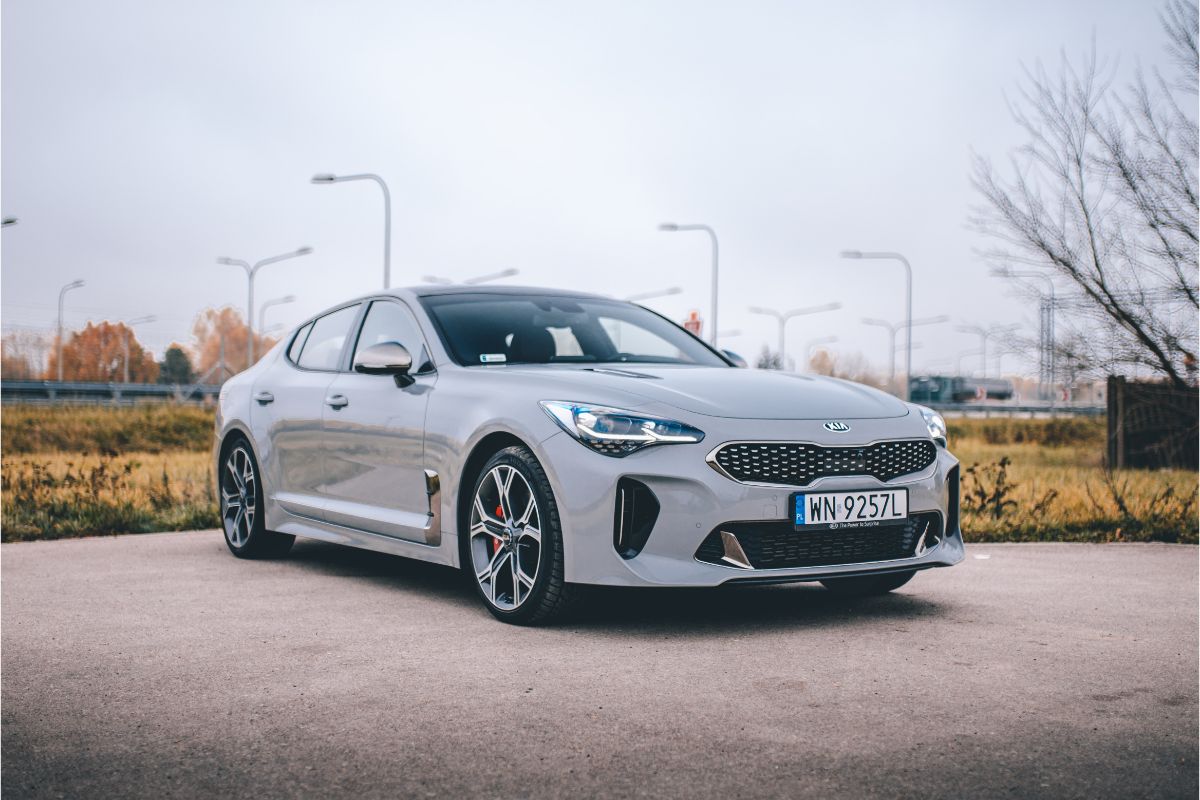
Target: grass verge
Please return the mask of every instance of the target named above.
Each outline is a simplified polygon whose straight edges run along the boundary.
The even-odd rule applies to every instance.
[[[211,456],[205,452],[137,453],[124,456],[52,454],[10,457],[6,455],[0,468],[2,536],[4,542],[38,539],[55,539],[88,535],[183,530],[216,527],[219,521],[213,486]]]
[[[4,407],[1,516],[3,541],[215,527],[219,523],[211,472],[212,410],[197,407],[162,404],[125,408],[97,407]],[[962,463],[963,530],[968,541],[1138,541],[1197,542],[1197,473],[1193,471],[1107,471],[1103,464],[1105,421],[1092,419],[1029,420],[992,418],[951,420],[950,447]]]

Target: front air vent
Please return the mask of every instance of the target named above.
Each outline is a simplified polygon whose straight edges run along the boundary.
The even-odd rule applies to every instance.
[[[755,569],[779,569],[868,563],[917,557],[935,548],[942,539],[942,519],[936,511],[913,514],[904,523],[874,527],[821,529],[796,531],[790,521],[730,522],[719,526],[710,533],[695,554],[696,560],[719,565]],[[731,538],[736,542],[739,557],[731,557]]]
[[[946,482],[948,498],[947,503],[948,517],[946,527],[946,536],[951,535],[959,530],[960,520],[960,468],[956,464],[947,475]]]
[[[631,559],[638,555],[644,547],[657,520],[660,507],[655,495],[645,484],[630,478],[622,478],[618,481],[616,494],[614,528],[614,548],[622,558]]]
[[[716,469],[734,480],[741,482],[803,487],[820,478],[836,476],[869,476],[884,481],[925,470],[937,459],[936,447],[931,440],[894,440],[863,446],[837,447],[798,442],[735,442],[722,445],[709,456],[709,461]]]

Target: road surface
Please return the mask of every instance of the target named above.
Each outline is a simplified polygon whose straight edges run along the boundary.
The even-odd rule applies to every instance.
[[[1197,548],[1165,545],[978,545],[958,567],[924,573],[893,596],[851,603],[806,585],[695,591],[602,591],[575,622],[549,629],[514,628],[492,621],[454,571],[318,543],[299,543],[287,561],[247,562],[231,558],[216,531],[2,545],[3,791],[8,798],[253,796],[462,797],[1065,797],[1197,797]]]

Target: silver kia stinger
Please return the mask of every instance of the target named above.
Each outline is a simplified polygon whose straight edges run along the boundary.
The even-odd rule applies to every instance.
[[[729,583],[815,581],[846,594],[881,593],[904,585],[920,569],[953,565],[964,558],[958,507],[959,465],[947,450],[946,427],[939,414],[862,385],[834,379],[736,367],[736,360],[644,307],[588,294],[527,288],[423,287],[390,291],[339,304],[293,330],[252,368],[225,383],[220,394],[215,451],[225,542],[238,557],[283,556],[299,535],[463,568],[489,611],[506,622],[539,623],[560,615],[578,596],[580,586],[705,587]]]

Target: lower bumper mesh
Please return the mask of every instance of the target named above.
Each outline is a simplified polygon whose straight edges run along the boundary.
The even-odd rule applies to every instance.
[[[698,561],[722,565],[733,564],[727,557],[727,538],[723,540],[721,533],[732,534],[752,569],[777,569],[854,564],[910,558],[934,546],[942,537],[941,515],[936,512],[912,514],[904,524],[864,528],[843,528],[796,531],[790,521],[731,522],[719,526],[708,535],[695,554]]]

